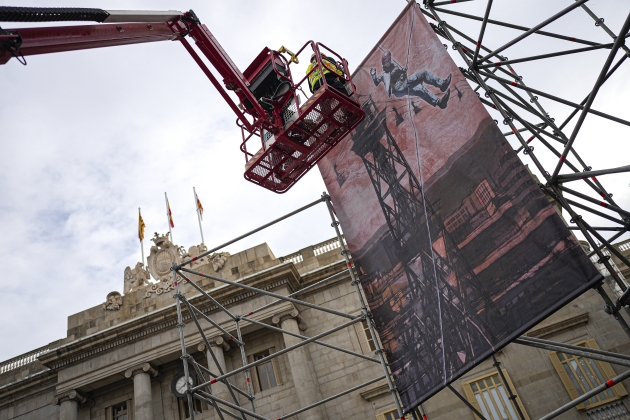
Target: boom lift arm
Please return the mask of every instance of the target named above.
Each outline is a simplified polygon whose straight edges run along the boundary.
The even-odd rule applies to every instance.
[[[104,47],[170,40],[181,42],[237,116],[237,123],[242,132],[241,150],[245,153],[245,179],[278,193],[286,192],[335,145],[362,121],[365,115],[358,104],[347,61],[323,45],[309,40],[295,55],[283,47],[278,52],[265,47],[242,74],[206,26],[202,24],[192,10],[184,13],[177,11],[111,11],[83,8],[27,8],[2,6],[0,10],[0,22],[85,21],[100,22],[90,25],[11,29],[0,29],[0,64],[5,64],[13,57],[25,63],[24,56]],[[343,74],[339,77],[345,84],[347,92],[341,92],[329,86],[322,76],[322,86],[311,96],[307,96],[302,86],[308,82],[308,74],[295,84],[291,76],[291,64],[298,64],[298,55],[311,49],[317,60],[317,64],[310,73],[317,71],[324,75],[320,50],[326,51],[326,56],[335,60]],[[187,40],[188,36],[193,39],[197,47],[223,79],[222,84]],[[283,56],[283,52],[290,54],[290,60]],[[238,101],[227,92],[232,90]],[[303,96],[306,102],[300,107]],[[252,152],[252,146],[258,151]]]

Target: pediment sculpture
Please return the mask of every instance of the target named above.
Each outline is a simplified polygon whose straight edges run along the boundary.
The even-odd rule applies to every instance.
[[[148,284],[150,277],[149,271],[143,267],[142,263],[138,262],[133,270],[129,267],[126,267],[124,273],[124,289],[123,293],[126,294]]]
[[[106,297],[106,301],[103,304],[103,309],[108,310],[119,310],[122,306],[123,303],[121,294],[116,291],[112,291],[114,292],[110,292]]]
[[[151,276],[159,282],[171,280],[172,282],[172,276],[171,267],[173,263],[179,264],[181,261],[180,249],[170,241],[170,232],[163,235],[155,233],[153,238],[151,240],[155,245],[151,247],[147,262]]]
[[[220,252],[218,253],[214,253],[209,256],[209,258],[215,272],[217,272],[223,268],[230,255],[228,252]]]
[[[214,272],[220,271],[224,266],[227,260],[231,255],[227,252],[217,252],[198,259],[190,264],[190,268],[192,269],[209,264],[213,267]],[[187,253],[182,254],[182,260],[185,261],[197,257],[208,250],[204,243],[190,247]]]

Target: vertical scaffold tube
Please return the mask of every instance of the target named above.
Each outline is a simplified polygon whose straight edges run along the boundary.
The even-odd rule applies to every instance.
[[[362,295],[360,284],[355,275],[349,256],[349,252],[344,243],[339,227],[339,222],[337,221],[330,197],[327,193],[323,193],[322,198],[326,203],[332,222],[331,226],[334,228],[342,250],[341,254],[344,256],[349,274],[352,280],[351,284],[355,287],[355,290],[359,300],[362,314],[365,317],[371,337],[376,348],[375,352],[378,356],[384,371],[390,392],[395,403],[398,417],[402,420],[404,419],[402,406],[398,398],[396,390],[393,383],[389,369],[386,362],[375,330],[372,323],[372,319]]]
[[[179,331],[180,342],[182,351],[182,355],[181,357],[183,364],[187,391],[191,389],[188,361],[189,355],[187,354],[184,335],[184,326],[181,308],[179,287],[177,279],[176,265],[174,262],[171,269],[173,274],[173,284],[175,287],[175,293],[177,316],[177,327]],[[187,401],[191,420],[194,420],[194,409],[193,400],[191,394],[187,392]]]
[[[247,365],[247,361],[244,348],[244,344],[240,327],[239,323],[241,318],[237,318],[237,320],[235,321],[237,333],[237,337],[239,341],[239,345],[243,366]],[[246,368],[245,372],[247,387],[250,401],[252,406],[252,411],[256,413],[253,393],[250,370]]]

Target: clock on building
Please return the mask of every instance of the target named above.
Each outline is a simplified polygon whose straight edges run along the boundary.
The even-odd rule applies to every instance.
[[[173,379],[171,383],[171,389],[173,393],[177,398],[184,399],[186,398],[186,390],[187,390],[185,374],[184,372],[179,372],[181,373],[176,374]],[[193,387],[197,385],[196,379],[193,375],[189,375],[189,378],[188,378],[190,386]]]

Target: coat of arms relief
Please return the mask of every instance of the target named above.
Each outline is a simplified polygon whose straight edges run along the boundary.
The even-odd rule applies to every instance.
[[[150,298],[154,294],[160,295],[174,289],[171,267],[173,263],[178,264],[182,261],[180,248],[171,242],[170,237],[170,233],[160,235],[156,232],[151,240],[154,244],[150,249],[150,253],[147,259],[148,268],[151,275],[157,282],[148,284],[145,298]]]
[[[124,271],[124,295],[142,289],[146,291],[144,298],[148,298],[165,293],[174,289],[171,267],[173,263],[179,264],[198,256],[207,251],[207,247],[203,244],[191,246],[187,252],[184,247],[178,247],[170,241],[170,232],[163,235],[156,233],[151,240],[154,244],[150,249],[150,253],[147,259],[147,268],[139,261],[134,268],[126,267]],[[231,254],[224,252],[218,252],[200,258],[188,265],[189,268],[203,272],[220,272]],[[113,292],[107,295],[106,301],[103,305],[104,310],[117,311],[122,307],[123,296],[118,292]],[[197,280],[197,275],[190,275],[190,279]],[[179,275],[177,281],[185,281]],[[156,281],[151,281],[151,276]]]
[[[171,269],[173,263],[178,264],[196,257],[207,251],[207,247],[203,244],[191,246],[187,252],[184,247],[179,247],[170,241],[170,232],[163,235],[156,233],[151,240],[155,244],[150,248],[150,253],[147,259],[147,264],[151,275],[158,283],[148,283],[145,298],[150,298],[155,294],[160,295],[163,293],[174,290],[173,277]],[[191,263],[188,267],[202,271],[206,270],[206,266],[211,266],[215,273],[222,269],[230,254],[225,252],[220,253],[215,253],[201,258]],[[184,281],[184,279],[178,276],[178,281]]]

